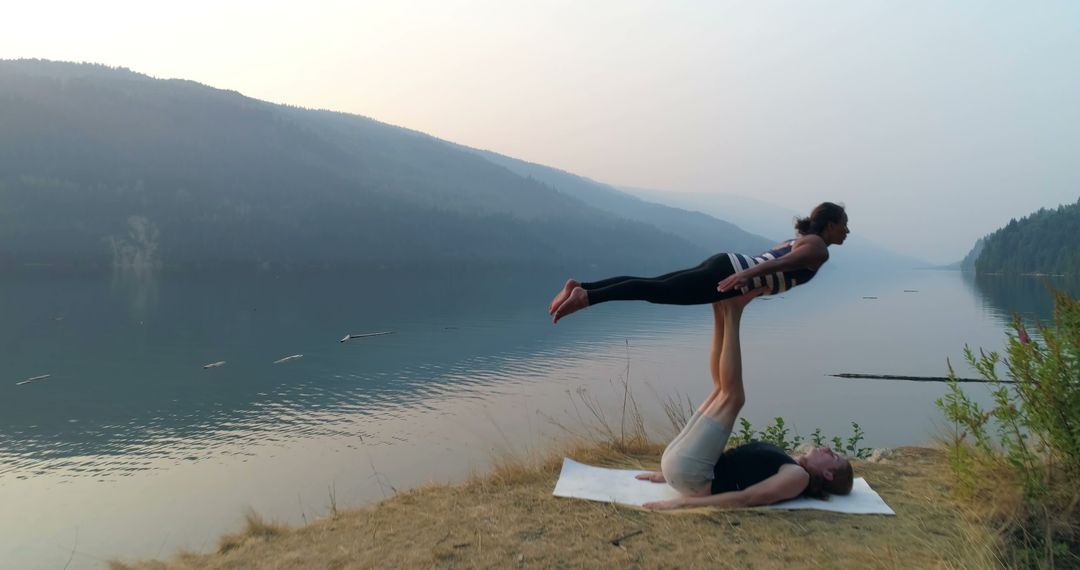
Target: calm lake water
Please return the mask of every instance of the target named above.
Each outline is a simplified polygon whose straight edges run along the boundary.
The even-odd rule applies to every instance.
[[[247,508],[294,525],[327,514],[332,492],[340,508],[362,505],[427,481],[457,481],[505,453],[539,453],[590,422],[580,397],[597,399],[617,425],[625,378],[657,438],[674,435],[659,405],[661,397],[701,400],[710,388],[707,366],[712,316],[709,308],[609,302],[551,325],[545,308],[564,276],[341,274],[232,276],[191,275],[62,277],[34,273],[0,276],[0,560],[5,568],[101,567],[106,559],[171,556],[177,549],[211,550],[221,534],[239,527]],[[963,377],[976,375],[961,362],[963,344],[1000,350],[1010,313],[1048,320],[1052,303],[1038,279],[965,276],[956,272],[920,271],[860,276],[834,263],[810,285],[783,296],[753,302],[743,320],[744,367],[749,401],[743,414],[758,426],[779,415],[804,435],[820,426],[827,435],[849,435],[852,420],[862,425],[869,447],[930,443],[943,427],[933,401],[945,391],[939,383],[837,379],[826,375],[841,372],[942,376],[949,358]],[[340,344],[345,333],[394,332]],[[46,373],[48,379],[17,386],[16,382]],[[1077,282],[1056,282],[1077,295]],[[273,361],[295,354],[304,357],[279,364]]]

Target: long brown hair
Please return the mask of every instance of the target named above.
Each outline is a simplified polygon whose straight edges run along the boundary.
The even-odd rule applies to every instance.
[[[825,478],[823,474],[809,471],[810,479],[807,487],[802,494],[808,497],[826,500],[829,494],[846,495],[850,493],[853,485],[853,470],[850,461],[845,460],[844,464],[832,472],[833,478],[830,480]]]
[[[796,230],[800,235],[821,234],[830,222],[841,223],[844,221],[846,214],[844,207],[835,203],[829,202],[823,202],[813,209],[809,217],[801,218],[797,218],[794,226]]]

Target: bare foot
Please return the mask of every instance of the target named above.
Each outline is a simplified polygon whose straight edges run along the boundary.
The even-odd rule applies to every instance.
[[[575,287],[571,292],[569,296],[558,308],[554,314],[553,323],[557,323],[562,318],[577,311],[585,308],[589,305],[587,292],[582,287]]]
[[[558,308],[570,295],[573,290],[574,289],[580,286],[580,282],[572,279],[568,279],[565,284],[563,289],[556,295],[549,306],[549,315],[553,315]]]

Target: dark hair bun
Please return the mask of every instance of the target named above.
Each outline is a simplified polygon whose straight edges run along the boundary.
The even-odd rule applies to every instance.
[[[808,216],[804,218],[796,218],[795,225],[795,230],[800,234],[805,235],[810,233],[811,220]]]
[[[795,229],[800,235],[821,234],[830,222],[842,223],[846,216],[845,210],[843,206],[830,202],[823,202],[813,209],[809,217],[801,218],[797,218],[795,224]]]

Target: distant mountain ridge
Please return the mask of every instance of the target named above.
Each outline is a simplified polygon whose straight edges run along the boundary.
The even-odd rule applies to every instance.
[[[757,250],[768,241],[710,216],[646,203],[604,185],[557,170],[466,147],[359,116],[276,105],[184,80],[160,80],[126,70],[96,65],[20,60],[0,62],[0,225],[0,266],[47,264],[83,267],[425,267],[564,267],[626,271],[666,269],[696,262],[720,248]]]
[[[758,199],[741,195],[725,193],[700,194],[696,193],[666,192],[648,189],[623,187],[625,191],[643,198],[675,206],[699,211],[714,217],[726,217],[739,222],[740,226],[756,234],[765,236],[773,243],[794,237],[794,218],[807,216],[811,211],[799,212]],[[852,232],[846,242],[838,251],[829,266],[870,271],[890,269],[928,268],[931,264],[927,261],[892,251],[863,237],[859,230],[860,225],[858,211],[850,212]],[[823,201],[832,197],[822,196]]]
[[[725,219],[738,220],[741,227],[758,235],[764,236],[771,242],[787,239],[794,233],[794,217],[805,216],[808,212],[800,212],[759,199],[738,194],[722,192],[710,193],[697,193],[670,191],[633,187],[621,187],[624,191],[647,200],[669,204],[673,206],[699,211],[714,216],[722,212]]]
[[[661,200],[647,201],[615,187],[556,169],[508,157],[489,151],[469,149],[493,162],[523,176],[529,177],[582,201],[586,204],[628,219],[647,223],[711,251],[760,252],[774,244],[773,240],[748,232],[728,221],[697,211],[664,205]]]

